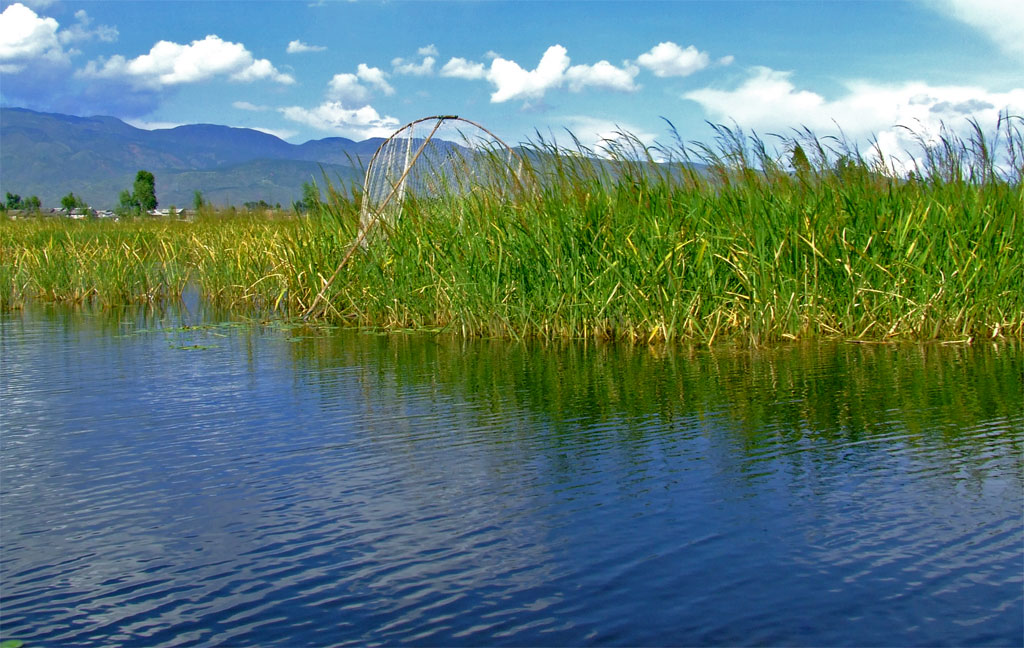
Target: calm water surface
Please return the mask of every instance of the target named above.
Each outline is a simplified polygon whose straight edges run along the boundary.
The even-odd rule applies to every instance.
[[[197,309],[108,313],[36,308],[0,316],[0,452],[0,639],[21,638],[28,646],[357,645],[408,643],[419,645],[1020,645],[1024,634],[1024,353],[1017,347],[792,345],[767,351],[654,349],[615,346],[520,344],[222,323]]]

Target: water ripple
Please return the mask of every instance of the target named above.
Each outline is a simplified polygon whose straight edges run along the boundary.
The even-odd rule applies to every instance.
[[[388,340],[355,334],[315,337],[295,344],[273,330],[231,328],[212,350],[184,351],[158,331],[115,338],[88,318],[56,322],[28,312],[4,324],[0,480],[3,592],[0,638],[21,638],[31,645],[352,645],[803,644],[1006,644],[1021,637],[1024,519],[1021,353],[1013,349],[977,357],[822,346],[753,353],[646,355],[640,350]]]

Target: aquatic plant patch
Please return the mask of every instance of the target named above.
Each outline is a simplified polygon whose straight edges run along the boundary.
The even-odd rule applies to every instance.
[[[570,151],[542,141],[521,149],[526,165],[517,192],[476,190],[405,198],[401,212],[329,280],[359,234],[361,188],[327,185],[328,198],[307,215],[270,219],[256,215],[206,216],[192,222],[140,220],[120,223],[22,220],[0,224],[0,297],[8,308],[26,300],[124,302],[175,298],[191,283],[209,300],[229,308],[247,308],[276,318],[298,318],[321,295],[314,322],[388,330],[430,330],[470,336],[623,339],[636,342],[741,340],[753,343],[822,337],[860,340],[933,339],[960,341],[1024,337],[1024,195],[1018,161],[1024,160],[1020,119],[1001,121],[1001,150],[979,139],[945,139],[909,174],[896,174],[883,158],[866,158],[842,143],[818,140],[808,133],[782,142],[773,155],[760,139],[718,126],[718,147],[684,145],[654,150],[623,133],[622,143],[602,158],[581,147]]]

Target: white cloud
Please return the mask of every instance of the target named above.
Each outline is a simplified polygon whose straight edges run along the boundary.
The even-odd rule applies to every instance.
[[[160,41],[153,46],[149,53],[129,60],[117,54],[107,60],[90,61],[80,73],[84,78],[127,79],[136,87],[159,89],[168,86],[205,81],[220,76],[227,76],[231,81],[248,82],[267,79],[284,84],[294,84],[294,78],[287,74],[279,72],[267,59],[256,59],[242,44],[225,41],[214,35],[208,35],[203,39],[184,45],[167,41]]]
[[[789,79],[790,73],[776,71],[766,67],[755,67],[753,76],[733,90],[705,88],[686,92],[683,97],[697,102],[715,119],[733,119],[744,127],[761,128],[768,122],[774,124],[785,122],[784,126],[795,126],[806,125],[814,129],[823,125],[822,118],[827,126],[833,116],[822,110],[825,105],[824,97],[806,90],[797,90]]]
[[[237,109],[256,112],[260,112],[270,110],[270,106],[261,105],[257,105],[247,101],[236,101],[231,104]]]
[[[426,76],[432,74],[434,64],[436,61],[433,56],[425,56],[421,62],[417,63],[398,57],[392,60],[392,64],[395,74],[421,76]]]
[[[578,92],[588,87],[592,87],[624,91],[633,91],[638,89],[634,82],[639,69],[631,64],[620,68],[604,60],[592,65],[571,65],[566,48],[556,44],[546,50],[536,68],[527,71],[516,62],[499,57],[494,58],[485,78],[496,87],[491,96],[491,103],[499,103],[513,99],[538,100],[549,90],[566,84],[571,92]],[[475,73],[474,65],[461,59],[454,59],[448,63],[453,66],[450,71],[464,72],[468,75]],[[475,78],[470,75],[462,78]]]
[[[281,73],[266,59],[256,59],[249,65],[229,77],[232,81],[249,82],[266,79],[271,79],[277,82],[285,84],[290,84],[294,83],[294,78],[287,74]]]
[[[351,73],[340,73],[335,75],[328,84],[327,97],[350,105],[367,103],[371,98],[372,92],[362,83],[366,83],[387,95],[393,95],[395,90],[386,80],[387,74],[378,68],[369,66],[364,63],[359,63],[355,74]]]
[[[360,84],[359,79],[355,74],[349,73],[341,73],[335,75],[328,84],[328,97],[340,101],[351,104],[359,104],[367,102],[370,97],[370,92],[366,87]]]
[[[412,60],[409,60],[399,57],[394,58],[391,63],[395,74],[418,76],[428,76],[433,74],[433,69],[436,62],[436,57],[439,53],[437,47],[433,44],[418,48],[417,55],[423,57],[418,63]]]
[[[657,136],[633,125],[590,116],[576,115],[567,118],[569,129],[580,142],[599,154],[607,155],[610,151],[618,148],[620,152],[641,153],[633,149],[637,143],[624,138],[623,134],[627,133],[638,140],[641,145],[653,146]]]
[[[186,124],[179,122],[165,122],[149,121],[138,119],[125,119],[124,121],[130,125],[143,130],[153,131],[154,130],[163,130],[177,128]]]
[[[698,102],[713,121],[724,122],[734,120],[740,127],[765,132],[786,132],[790,129],[807,127],[818,135],[836,134],[837,127],[866,150],[867,139],[875,136],[887,156],[905,157],[907,151],[916,147],[906,128],[922,134],[937,132],[942,125],[955,129],[966,127],[966,118],[975,118],[983,128],[994,128],[1000,111],[1007,109],[1016,114],[1024,113],[1024,87],[1004,92],[993,92],[974,86],[935,86],[915,81],[892,84],[882,84],[866,81],[847,81],[844,95],[829,99],[811,90],[799,89],[791,80],[791,73],[778,71],[765,67],[754,67],[750,78],[731,90],[705,88],[684,93],[683,98]]]
[[[570,62],[566,49],[560,45],[553,45],[546,50],[536,69],[528,71],[524,69],[515,62],[499,57],[493,59],[486,79],[496,87],[490,98],[493,104],[515,99],[541,99],[547,90],[561,85]]]
[[[335,75],[328,84],[327,97],[320,105],[313,108],[294,106],[279,109],[280,113],[289,120],[310,126],[318,130],[359,140],[374,137],[386,137],[391,135],[398,125],[398,120],[389,116],[382,116],[368,103],[372,95],[367,85],[388,95],[394,94],[395,90],[387,81],[387,74],[378,68],[360,62],[355,73],[340,73]],[[348,108],[347,106],[360,106],[360,108]]]
[[[647,52],[637,57],[637,63],[653,72],[656,77],[688,76],[708,66],[710,61],[707,53],[699,51],[692,45],[684,49],[672,41],[660,43]]]
[[[458,78],[470,80],[482,79],[486,78],[487,72],[484,65],[481,63],[468,61],[467,59],[459,57],[453,57],[440,69],[440,76],[445,77]]]
[[[395,91],[393,87],[386,81],[387,74],[378,68],[367,66],[364,62],[357,65],[357,75],[359,79],[375,87],[386,95],[393,95]]]
[[[255,126],[249,126],[248,128],[277,137],[283,140],[287,140],[298,134],[298,131],[287,129],[274,129]]]
[[[283,116],[289,120],[309,126],[321,131],[360,140],[375,137],[389,137],[399,125],[398,119],[388,116],[382,116],[369,105],[356,109],[348,109],[339,101],[326,101],[320,105],[311,109],[296,106],[279,109]]]
[[[116,42],[120,34],[115,26],[101,25],[91,28],[92,20],[84,9],[74,13],[77,23],[68,28],[61,31],[58,35],[60,42],[65,44],[74,42],[85,41],[95,38],[104,42]]]
[[[327,48],[324,46],[309,45],[297,39],[290,41],[287,47],[286,52],[290,54],[325,51]]]
[[[928,0],[927,4],[941,12],[980,31],[999,46],[1004,52],[1018,60],[1024,62],[1024,10],[1018,0]]]
[[[683,97],[697,102],[715,119],[733,119],[741,126],[760,129],[777,127],[806,126],[812,129],[832,130],[837,122],[847,133],[866,134],[900,123],[936,123],[941,119],[973,116],[994,122],[999,111],[1008,108],[1016,112],[1024,111],[1024,88],[1003,92],[991,92],[979,87],[965,86],[932,86],[923,82],[906,82],[898,84],[882,84],[865,81],[846,81],[846,94],[830,100],[815,92],[798,88],[791,80],[791,73],[764,67],[754,67],[750,78],[732,90],[705,88],[684,93]]]
[[[607,61],[603,60],[593,65],[577,65],[569,67],[565,75],[570,91],[577,92],[586,87],[595,87],[628,92],[637,90],[634,80],[639,71],[638,67],[629,65],[622,68],[616,67]]]
[[[31,9],[20,3],[16,3],[11,5],[0,14],[0,73],[11,74],[21,72],[30,62],[42,60],[50,63],[65,64],[69,62],[68,54],[64,51],[57,34],[59,23],[53,18],[39,16]]]

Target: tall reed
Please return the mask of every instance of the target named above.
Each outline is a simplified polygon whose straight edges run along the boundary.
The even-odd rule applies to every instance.
[[[569,149],[540,138],[520,148],[525,164],[512,191],[487,188],[407,197],[400,218],[352,256],[325,290],[325,285],[358,234],[360,187],[327,185],[328,198],[307,216],[283,219],[206,217],[194,223],[54,224],[5,223],[0,229],[0,296],[9,304],[25,298],[126,300],[178,294],[189,279],[217,303],[252,306],[297,317],[323,289],[326,306],[316,317],[366,327],[437,329],[473,336],[624,339],[639,342],[680,339],[709,343],[732,338],[756,344],[786,339],[836,337],[858,340],[1024,338],[1024,183],[1024,130],[1020,117],[1003,116],[991,138],[976,123],[966,139],[945,130],[935,142],[922,137],[908,174],[896,175],[893,161],[875,153],[866,156],[840,138],[819,138],[805,129],[769,142],[734,127],[714,126],[715,141],[648,147],[625,132],[598,155],[577,142]],[[490,177],[507,177],[507,160],[493,155]]]
[[[541,140],[526,148],[528,187],[512,201],[497,201],[485,192],[410,202],[386,238],[353,260],[329,295],[333,316],[368,326],[445,328],[471,335],[624,338],[632,340],[744,338],[754,343],[811,336],[838,336],[858,339],[1020,337],[1024,323],[1023,193],[1018,165],[1022,139],[1020,119],[1005,117],[1000,123],[1004,147],[996,152],[976,126],[975,136],[965,140],[947,133],[921,153],[921,162],[908,179],[895,177],[883,159],[869,160],[840,139],[823,140],[804,130],[781,140],[775,151],[810,151],[806,166],[794,167],[790,158],[771,154],[762,138],[718,125],[714,144],[684,144],[652,150],[624,132],[600,163],[582,145],[567,150]],[[352,213],[354,198],[333,203],[332,214]],[[998,172],[997,152],[1011,162]],[[338,231],[352,234],[341,217]]]

